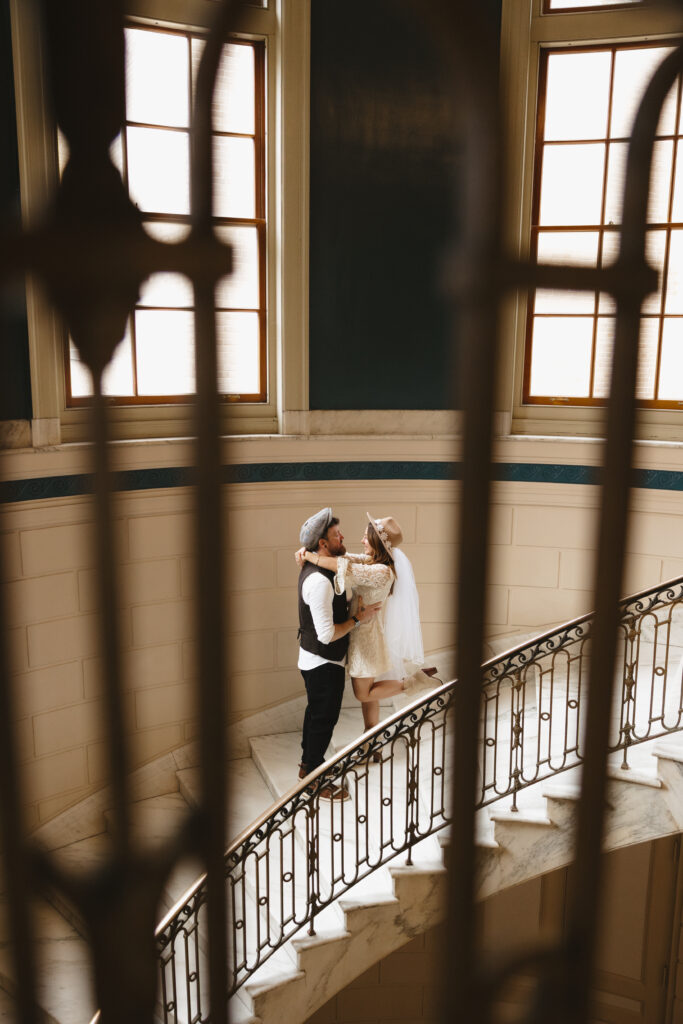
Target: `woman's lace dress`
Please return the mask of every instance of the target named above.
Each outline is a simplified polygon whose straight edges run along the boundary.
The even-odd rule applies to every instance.
[[[391,669],[392,661],[384,637],[385,604],[369,621],[361,623],[350,632],[347,665],[351,678],[375,677]],[[365,606],[378,602],[385,602],[394,580],[394,575],[390,566],[379,563],[370,565],[362,556],[350,555],[345,557],[338,557],[335,584],[336,593],[341,594],[348,588],[353,590],[354,597],[361,597]]]

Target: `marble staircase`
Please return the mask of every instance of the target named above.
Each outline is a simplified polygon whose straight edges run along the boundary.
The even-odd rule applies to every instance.
[[[303,1022],[335,994],[379,960],[443,919],[446,891],[446,868],[450,838],[446,830],[415,848],[412,867],[402,857],[380,869],[339,899],[315,936],[301,935],[288,943],[296,955],[290,975],[275,971],[268,979],[258,971],[241,991],[241,1006],[247,1010],[244,1020],[273,1024],[284,1019]],[[520,793],[517,812],[496,804],[479,812],[477,826],[480,873],[478,897],[482,898],[571,863],[580,786],[580,769],[574,769]],[[667,739],[631,750],[632,768],[622,771],[616,758],[609,768],[606,851],[673,834],[683,830],[683,745],[677,746]],[[273,740],[252,739],[253,755],[275,797],[291,789],[291,765],[296,762],[298,735],[285,734]],[[341,746],[357,735],[358,719],[342,715],[335,736]]]
[[[281,1021],[303,1022],[333,995],[383,957],[443,919],[449,837],[445,831],[415,846],[411,867],[403,855],[359,881],[315,919],[315,936],[303,929],[260,967],[231,1001],[232,1024],[274,1024]],[[581,769],[574,769],[520,793],[517,812],[500,802],[478,813],[480,899],[571,862]],[[683,748],[669,739],[631,749],[632,769],[623,772],[616,761],[610,769],[606,849],[616,849],[683,830]],[[39,1000],[47,1021],[59,1024],[85,1024],[95,1010],[86,945],[81,935],[82,924],[69,906],[58,900],[37,907],[41,977]],[[298,731],[249,736],[250,755],[230,761],[229,835],[237,836],[271,804],[295,785],[300,746]],[[198,769],[185,764],[175,772],[175,790],[142,799],[135,804],[134,830],[142,843],[162,843],[198,794]],[[57,853],[62,862],[85,872],[104,856],[108,848],[107,817],[105,813],[101,831],[63,846]],[[198,865],[186,862],[174,873],[163,896],[160,917],[176,903],[197,875]],[[12,995],[12,973],[6,930],[0,934],[0,1020],[13,1018],[6,1006]],[[334,738],[339,749],[357,738],[362,723],[357,705],[344,708]],[[377,788],[382,766],[370,764],[364,786]],[[321,814],[321,829],[328,837],[338,805]],[[344,813],[352,815],[357,793],[352,785],[352,797],[344,806]],[[326,865],[321,862],[321,881],[324,886]],[[298,856],[306,859],[302,838]]]

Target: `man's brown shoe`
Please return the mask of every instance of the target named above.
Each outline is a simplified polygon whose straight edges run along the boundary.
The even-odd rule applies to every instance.
[[[344,801],[350,798],[350,794],[348,790],[345,786],[340,786],[330,783],[323,787],[318,794],[320,798],[338,801]]]
[[[304,763],[300,763],[299,766],[298,779],[304,779],[309,773],[309,769]]]

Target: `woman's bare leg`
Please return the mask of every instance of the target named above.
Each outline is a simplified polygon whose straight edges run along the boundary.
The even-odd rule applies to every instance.
[[[366,731],[376,726],[379,722],[379,700],[369,700],[361,703],[364,725]]]
[[[370,698],[370,693],[374,683],[374,677],[352,678],[352,684],[355,696],[361,703],[363,717],[364,727],[366,731],[379,723],[379,702],[375,697]]]
[[[390,680],[373,681],[370,687],[368,696],[374,700],[378,700],[396,695],[404,690],[404,686],[403,682],[395,679],[388,679]]]
[[[359,702],[364,702],[370,699],[370,689],[374,681],[374,677],[357,677],[352,679],[352,684],[354,695]]]

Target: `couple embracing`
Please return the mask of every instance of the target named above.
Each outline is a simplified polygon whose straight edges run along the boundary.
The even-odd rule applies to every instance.
[[[418,599],[411,563],[399,547],[403,539],[399,525],[394,518],[374,519],[370,516],[362,540],[364,554],[347,554],[340,524],[329,507],[308,519],[301,528],[300,541],[303,545],[295,555],[301,570],[298,587],[300,653],[298,664],[306,685],[307,705],[304,718],[299,778],[303,778],[322,763],[341,709],[346,667],[351,677],[355,697],[360,701],[366,731],[379,723],[379,700],[404,692],[409,695],[434,685],[424,674],[405,678],[424,662]],[[319,793],[327,799],[344,800],[350,796],[345,788],[328,784]]]

